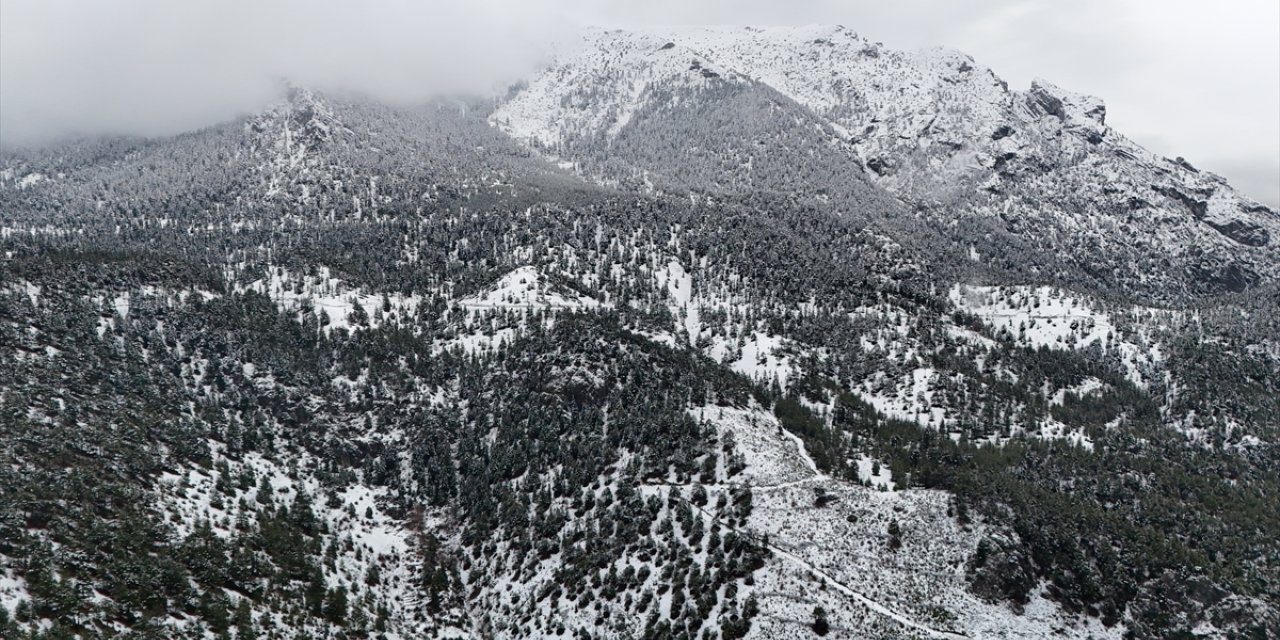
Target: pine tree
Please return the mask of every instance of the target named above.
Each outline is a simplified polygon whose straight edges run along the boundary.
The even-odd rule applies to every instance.
[[[812,630],[819,636],[824,636],[829,633],[830,627],[826,612],[822,607],[818,606],[813,611],[813,615],[814,619],[811,625]]]
[[[237,606],[234,618],[234,622],[237,640],[256,640],[257,634],[253,621],[251,607],[248,598],[241,598]]]
[[[348,599],[347,590],[344,585],[338,585],[328,592],[325,599],[324,610],[324,618],[336,625],[342,626],[347,623],[348,609]]]

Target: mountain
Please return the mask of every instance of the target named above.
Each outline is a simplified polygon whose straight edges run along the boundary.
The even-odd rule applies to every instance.
[[[956,228],[952,242],[973,242],[977,254],[993,261],[1012,252],[1053,253],[1062,264],[1044,265],[1037,277],[1142,292],[1166,301],[1188,294],[1242,290],[1262,280],[1275,280],[1280,214],[1232,189],[1220,176],[1150,153],[1106,125],[1104,102],[1036,80],[1028,90],[1018,92],[965,54],[942,49],[906,53],[890,50],[842,27],[778,28],[722,28],[592,32],[493,114],[492,120],[515,137],[603,176],[659,174],[677,183],[697,179],[718,189],[749,191],[764,187],[819,194],[862,182],[859,164],[871,182],[907,202],[930,226]],[[673,154],[666,136],[695,143]],[[700,169],[710,161],[714,176],[690,175],[689,164]],[[748,94],[757,104],[736,107]],[[807,189],[776,180],[805,181]]]
[[[0,635],[7,638],[974,638],[1269,637],[1280,633],[1280,478],[1280,334],[1276,215],[1209,174],[1147,153],[1105,125],[1102,103],[1040,82],[1018,93],[960,53],[895,53],[841,28],[593,31],[507,95],[395,106],[295,87],[256,115],[167,138],[82,140],[0,157],[0,522]]]

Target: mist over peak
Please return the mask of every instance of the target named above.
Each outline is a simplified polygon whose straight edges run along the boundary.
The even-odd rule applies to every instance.
[[[285,86],[360,93],[390,103],[418,102],[440,94],[491,93],[530,73],[542,58],[545,45],[559,28],[521,10],[496,10],[495,3],[440,1],[423,4],[384,0],[354,5],[283,0],[263,3],[197,1],[178,4],[148,0],[87,4],[58,0],[36,3],[19,1],[4,3],[0,65],[3,81],[0,143],[7,147],[29,145],[77,135],[104,134],[169,135],[256,112],[280,97]]]
[[[1088,0],[1057,6],[1000,0],[968,0],[941,7],[927,0],[906,0],[887,6],[865,0],[798,0],[792,3],[653,0],[642,4],[583,0],[478,0],[376,0],[358,4],[300,0],[167,2],[150,0],[86,3],[69,0],[4,0],[0,16],[0,148],[35,145],[78,135],[167,135],[257,112],[276,98],[276,76],[325,91],[345,88],[392,104],[419,102],[439,94],[495,94],[528,76],[586,25],[630,29],[666,25],[845,25],[847,30],[899,50],[941,45],[969,54],[1018,88],[1040,75],[1081,93],[1107,97],[1110,122],[1163,155],[1195,157],[1272,206],[1280,205],[1280,34],[1280,6],[1266,0],[1244,0],[1220,6],[1177,0],[1153,6],[1140,0]],[[1195,78],[1196,92],[1186,92],[1187,78]]]

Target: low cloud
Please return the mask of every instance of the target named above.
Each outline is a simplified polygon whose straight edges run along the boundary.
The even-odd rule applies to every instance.
[[[489,92],[530,73],[541,60],[545,44],[569,28],[562,20],[494,2],[464,0],[421,3],[402,0],[378,0],[357,3],[298,0],[241,1],[237,0],[118,0],[106,3],[71,0],[5,0],[0,7],[0,139],[5,146],[38,143],[58,136],[101,133],[168,134],[214,123],[261,107],[277,95],[278,79],[285,78],[303,85],[364,92],[389,101],[419,101],[437,93]]]

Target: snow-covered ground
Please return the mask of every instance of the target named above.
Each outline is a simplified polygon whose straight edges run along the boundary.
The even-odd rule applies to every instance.
[[[786,343],[781,337],[767,334],[761,331],[756,331],[747,336],[743,336],[738,340],[714,339],[712,346],[705,351],[709,356],[753,380],[767,383],[776,380],[781,388],[787,388],[789,381],[796,375],[797,368],[785,351]]]
[[[746,408],[722,407],[716,406],[691,409],[689,413],[697,419],[714,425],[720,438],[732,433],[736,450],[744,456],[746,467],[741,473],[733,477],[733,481],[747,484],[756,487],[788,485],[792,483],[809,481],[815,478],[814,470],[801,449],[797,448],[795,439],[785,432],[774,415],[756,405]]]
[[[30,596],[25,581],[10,569],[5,569],[0,575],[0,606],[8,612],[12,612],[18,603],[24,601],[30,601]],[[13,566],[6,559],[5,566]]]
[[[650,92],[659,87],[671,88],[673,83],[695,86],[708,84],[711,80],[705,75],[687,73],[693,60],[699,59],[697,52],[672,44],[663,34],[624,34],[614,31],[594,29],[584,34],[585,42],[568,44],[561,49],[558,60],[563,72],[543,76],[520,94],[520,99],[506,102],[491,115],[489,121],[516,138],[532,143],[551,153],[570,134],[615,136],[650,97]],[[598,87],[608,87],[609,91],[597,91]],[[712,76],[723,82],[722,76]]]
[[[610,305],[554,282],[533,266],[522,266],[503,276],[482,291],[458,300],[457,305],[466,310],[466,316],[455,335],[436,341],[435,348],[441,351],[461,350],[466,353],[488,352],[494,350],[518,337],[532,320],[530,314],[537,312],[542,314],[541,321],[547,324],[555,323],[555,314],[562,311],[587,311],[610,307]],[[507,322],[499,323],[489,317],[493,314],[513,312],[519,316],[514,323]]]
[[[931,367],[920,367],[911,372],[909,383],[890,387],[887,391],[878,393],[874,389],[874,383],[880,380],[864,380],[862,389],[858,389],[860,397],[870,403],[879,412],[891,418],[915,422],[936,427],[947,418],[946,408],[933,405],[933,395],[932,384],[937,380],[939,373]]]
[[[868,484],[873,488],[881,488],[891,491],[895,489],[896,485],[892,479],[892,475],[888,465],[882,464],[877,460],[865,454],[861,454],[856,462],[858,470],[859,480]]]
[[[1113,321],[1111,314],[1089,298],[1064,290],[1046,286],[974,286],[957,284],[949,291],[949,298],[957,308],[977,316],[997,332],[1005,334],[1020,344],[1032,347],[1079,350],[1095,347],[1117,354],[1130,380],[1142,389],[1162,376],[1163,353],[1142,320],[1152,320],[1167,312],[1147,308],[1133,307],[1123,310],[1131,317],[1137,319],[1132,330],[1124,331]]]
[[[318,267],[315,274],[297,274],[278,266],[269,266],[268,276],[237,288],[237,292],[251,291],[266,294],[284,310],[298,312],[306,303],[310,305],[313,313],[320,322],[321,328],[326,334],[338,329],[348,329],[354,326],[357,305],[362,312],[368,327],[375,328],[384,323],[408,323],[422,300],[420,296],[403,294],[396,292],[373,292],[347,285],[340,279],[332,276],[328,267]]]
[[[210,468],[195,467],[165,473],[157,484],[156,501],[180,536],[189,536],[203,523],[208,523],[214,534],[225,539],[235,534],[247,512],[241,507],[267,501],[297,509],[305,499],[323,527],[327,544],[351,544],[349,551],[340,554],[324,576],[328,587],[345,586],[353,595],[367,591],[374,601],[384,603],[392,614],[388,639],[409,640],[431,632],[434,624],[417,618],[420,586],[419,563],[411,532],[402,521],[389,516],[384,509],[384,490],[353,483],[336,490],[326,489],[311,471],[321,468],[317,461],[298,451],[287,467],[256,453],[229,457],[223,444],[210,440],[209,445],[214,457]],[[377,584],[371,584],[367,578],[375,566],[378,574]],[[263,487],[270,487],[269,494],[263,494]],[[242,597],[228,591],[233,598]]]
[[[675,93],[696,96],[699,90],[736,83],[760,83],[810,112],[831,144],[849,148],[867,165],[867,179],[909,201],[934,205],[954,199],[954,206],[934,207],[939,225],[966,217],[1006,217],[1022,233],[1035,232],[1056,251],[1117,270],[1115,278],[1139,288],[1168,291],[1188,283],[1177,274],[1201,261],[1227,263],[1242,258],[1249,269],[1271,269],[1280,223],[1273,210],[1234,190],[1220,177],[1144,149],[1107,125],[1104,102],[1037,77],[1027,87],[1013,87],[969,55],[942,47],[899,52],[841,26],[739,27],[735,26],[589,30],[559,49],[548,65],[498,105],[489,122],[565,167],[591,172],[592,162],[577,150],[608,149],[642,118],[663,119],[663,110],[649,108]],[[1138,267],[1133,255],[1174,260],[1169,273]],[[970,245],[967,257],[980,263],[995,247]],[[1214,268],[1215,286],[1237,286],[1229,272]],[[641,162],[632,168],[638,180],[653,168]]]
[[[652,273],[658,290],[667,293],[667,305],[676,322],[675,335],[688,340],[689,344],[699,346],[704,354],[757,382],[767,383],[776,382],[784,389],[798,371],[784,339],[753,327],[738,325],[731,327],[737,337],[715,332],[727,327],[708,327],[702,320],[704,311],[744,311],[748,306],[727,292],[701,290],[695,277],[678,261],[672,260]]]
[[[555,287],[534,266],[522,266],[503,276],[487,289],[474,295],[459,299],[459,305],[471,310],[502,309],[541,310],[548,309],[587,309],[600,307],[601,303],[593,298],[572,291],[565,287]]]
[[[548,278],[534,266],[521,266],[500,277],[482,291],[447,301],[466,312],[450,335],[434,340],[438,351],[462,350],[467,353],[491,351],[519,336],[531,312],[553,312],[543,317],[545,322],[554,322],[554,311],[586,311],[611,306]],[[235,287],[236,292],[254,291],[268,295],[283,310],[297,312],[309,307],[321,330],[327,334],[339,329],[352,330],[361,326],[373,329],[386,324],[413,329],[424,295],[374,291],[350,285],[332,275],[327,267],[320,266],[312,275],[296,274],[282,267],[268,267],[269,276]],[[495,313],[514,312],[522,318],[514,324],[494,321]],[[234,270],[228,269],[229,280]]]
[[[947,492],[928,490],[893,491],[885,469],[878,478],[887,489],[871,488],[822,475],[808,463],[801,444],[781,430],[773,416],[758,406],[738,409],[711,407],[695,410],[694,415],[714,423],[722,434],[731,432],[745,456],[746,467],[735,479],[753,486],[753,511],[746,528],[766,536],[775,553],[756,574],[752,591],[762,607],[748,638],[812,638],[813,608],[822,606],[831,622],[832,638],[892,638],[901,637],[1031,639],[1052,637],[1105,639],[1123,637],[1123,628],[1104,628],[1097,620],[1067,614],[1035,590],[1032,601],[1020,615],[1003,605],[985,602],[968,591],[964,567],[986,530],[982,522],[961,525],[949,512],[951,498]],[[899,523],[902,547],[895,551],[888,544],[890,521]],[[869,477],[874,461],[866,459],[859,464]]]

